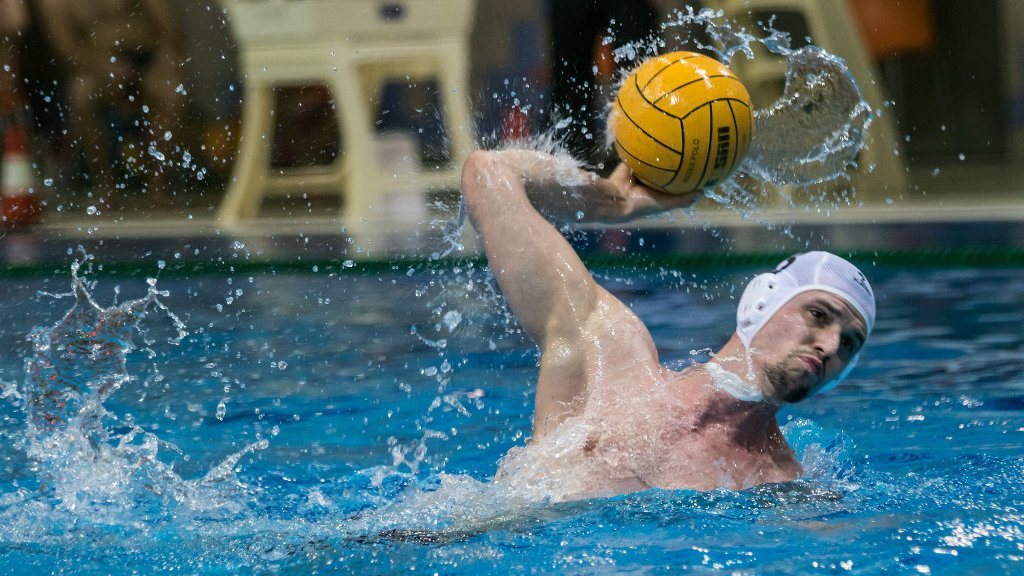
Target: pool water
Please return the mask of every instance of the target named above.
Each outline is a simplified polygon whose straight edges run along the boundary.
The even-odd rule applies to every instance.
[[[488,483],[502,456],[528,436],[537,355],[501,304],[484,269],[469,263],[362,271],[359,264],[339,272],[215,274],[158,280],[163,311],[150,302],[126,357],[125,380],[101,398],[84,387],[56,425],[42,425],[26,415],[33,357],[50,352],[32,329],[59,324],[76,299],[50,295],[70,292],[71,274],[0,280],[6,320],[0,331],[0,459],[0,571],[6,574],[297,573],[723,573],[1019,573],[1024,559],[1024,354],[1024,268],[884,269],[865,263],[879,296],[878,325],[854,375],[835,392],[783,410],[780,418],[806,469],[801,480],[737,492],[649,491],[606,499],[561,503],[533,500]],[[738,290],[756,269],[719,269],[694,273],[665,270],[607,271],[602,280],[649,324],[666,365],[680,366],[729,337]],[[149,287],[142,278],[87,275],[91,295],[104,307],[144,297]],[[109,355],[82,364],[117,373]],[[89,377],[81,366],[64,372],[85,382]],[[188,335],[180,335],[171,314],[182,320]]]

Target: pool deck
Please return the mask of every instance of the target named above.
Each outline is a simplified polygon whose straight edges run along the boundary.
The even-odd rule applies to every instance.
[[[744,253],[777,253],[819,247],[835,251],[867,253],[882,251],[923,252],[976,250],[1024,252],[1024,168],[1013,164],[972,165],[913,171],[917,190],[895,197],[855,201],[859,204],[826,209],[769,207],[745,216],[705,200],[691,213],[676,213],[635,223],[634,229],[644,231],[595,242],[607,253],[661,251],[679,254]],[[301,252],[309,260],[351,259],[360,260],[429,257],[447,247],[441,225],[380,220],[344,224],[327,211],[295,217],[260,218],[237,226],[225,227],[215,220],[213,203],[201,199],[188,208],[135,211],[125,209],[90,215],[79,209],[50,214],[34,227],[5,234],[0,241],[0,265],[9,268],[67,261],[69,251],[80,245],[92,253],[117,252],[116,258],[193,258],[229,257],[260,261],[286,260]],[[471,256],[479,253],[474,233],[467,225],[460,236],[466,248],[454,255]],[[450,220],[452,216],[440,213],[440,220]]]

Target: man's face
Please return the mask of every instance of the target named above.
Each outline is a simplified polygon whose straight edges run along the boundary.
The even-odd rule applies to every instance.
[[[840,375],[865,342],[867,334],[865,323],[858,313],[842,298],[827,292],[814,290],[799,294],[782,306],[768,321],[751,342],[755,365],[763,369],[766,377],[763,393],[768,398],[792,403],[800,401]]]

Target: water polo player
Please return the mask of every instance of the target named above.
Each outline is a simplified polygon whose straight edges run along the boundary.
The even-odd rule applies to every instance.
[[[779,408],[832,386],[848,374],[874,324],[874,296],[865,277],[849,262],[822,251],[793,256],[771,273],[754,277],[739,302],[736,331],[710,361],[678,372],[662,367],[649,330],[630,309],[594,280],[576,253],[552,223],[619,222],[694,204],[700,193],[663,194],[638,182],[623,163],[606,179],[578,168],[573,159],[527,150],[475,151],[465,163],[462,183],[469,214],[482,239],[491,268],[511,308],[541,351],[532,439],[528,446],[513,449],[501,464],[495,482],[514,483],[560,500],[604,496],[652,488],[709,490],[721,487],[740,489],[764,483],[787,481],[799,477],[801,470],[775,419]]]

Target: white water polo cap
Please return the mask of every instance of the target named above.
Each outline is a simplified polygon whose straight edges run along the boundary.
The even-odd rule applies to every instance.
[[[868,336],[873,329],[876,309],[873,291],[864,274],[854,265],[842,258],[824,251],[813,251],[795,255],[780,263],[773,272],[761,274],[752,279],[741,296],[737,310],[737,334],[745,347],[749,349],[751,341],[779,308],[799,294],[813,290],[821,290],[838,296],[855,309],[865,322]],[[832,388],[847,376],[858,360],[859,354],[853,357],[842,374],[822,389],[826,390]]]

